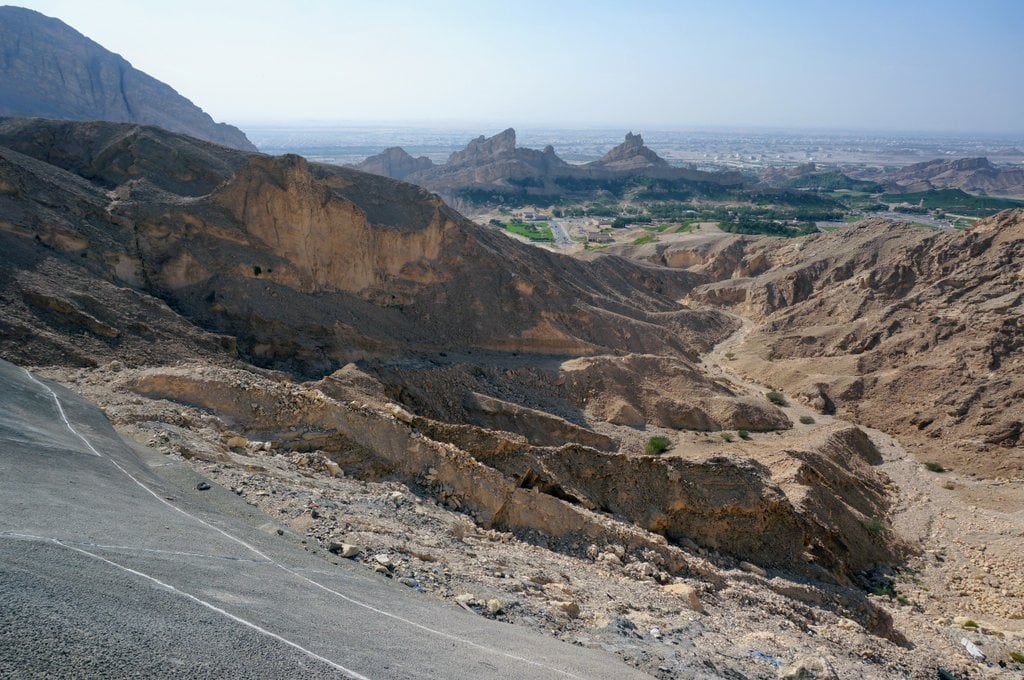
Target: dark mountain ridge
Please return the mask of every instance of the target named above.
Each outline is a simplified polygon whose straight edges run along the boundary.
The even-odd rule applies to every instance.
[[[168,85],[136,69],[121,56],[109,51],[59,20],[28,9],[12,6],[1,6],[0,12],[0,116],[25,116],[77,120],[101,120],[149,124],[235,148],[252,151],[257,149],[238,128],[218,122]]]

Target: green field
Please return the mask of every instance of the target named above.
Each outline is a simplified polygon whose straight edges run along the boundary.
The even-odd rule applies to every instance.
[[[527,238],[532,241],[541,242],[553,242],[555,239],[549,225],[545,222],[530,223],[514,220],[505,224],[504,227],[507,231]]]
[[[904,203],[928,210],[938,210],[976,217],[987,217],[1006,209],[1024,207],[1024,201],[971,195],[959,189],[941,189],[902,194],[887,194],[880,196],[879,200],[892,204]]]

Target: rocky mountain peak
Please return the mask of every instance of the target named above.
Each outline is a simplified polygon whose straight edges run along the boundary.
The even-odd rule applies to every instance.
[[[369,157],[354,167],[362,171],[398,179],[405,179],[415,173],[435,167],[434,162],[424,156],[414,157],[400,147],[389,147],[379,154]]]
[[[239,129],[213,120],[208,114],[166,84],[136,69],[124,58],[107,50],[61,21],[21,7],[1,6],[0,11],[0,43],[4,46],[0,54],[0,116],[24,116],[76,120],[101,120],[153,125],[237,149],[256,151],[255,147]]]
[[[516,148],[516,133],[513,128],[509,128],[489,138],[482,135],[470,142],[463,151],[452,153],[447,164],[454,166],[469,164],[476,164],[515,156]]]
[[[668,163],[649,148],[645,146],[641,135],[628,132],[625,137],[624,142],[610,150],[598,161],[590,165],[624,169],[633,169],[645,167],[669,167]]]

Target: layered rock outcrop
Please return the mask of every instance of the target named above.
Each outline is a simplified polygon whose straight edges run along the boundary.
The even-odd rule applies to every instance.
[[[834,428],[806,440],[801,447],[761,453],[757,459],[728,454],[701,461],[605,453],[577,444],[554,447],[533,446],[513,436],[471,426],[454,426],[411,415],[392,404],[339,403],[314,386],[286,385],[238,371],[182,368],[146,370],[136,381],[133,390],[148,397],[171,400],[208,409],[255,438],[272,441],[274,449],[321,450],[347,470],[359,470],[363,476],[401,478],[413,485],[431,488],[470,513],[485,527],[539,532],[552,537],[618,541],[657,552],[675,570],[685,570],[685,558],[666,541],[692,541],[770,566],[822,579],[844,581],[859,571],[897,559],[902,548],[888,536],[877,535],[865,527],[865,519],[885,513],[884,478],[870,469],[881,457],[862,431],[849,427]],[[605,513],[651,532],[631,532],[605,520]]]

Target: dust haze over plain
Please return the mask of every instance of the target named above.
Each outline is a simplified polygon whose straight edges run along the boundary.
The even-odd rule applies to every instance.
[[[297,6],[271,2],[150,2],[39,0],[19,3],[63,20],[201,105],[216,119],[238,123],[274,121],[362,121],[586,126],[623,125],[638,127],[746,126],[1000,133],[1024,131],[1020,67],[1024,60],[1024,4],[1015,1],[822,3],[818,2],[468,2],[310,2]]]

